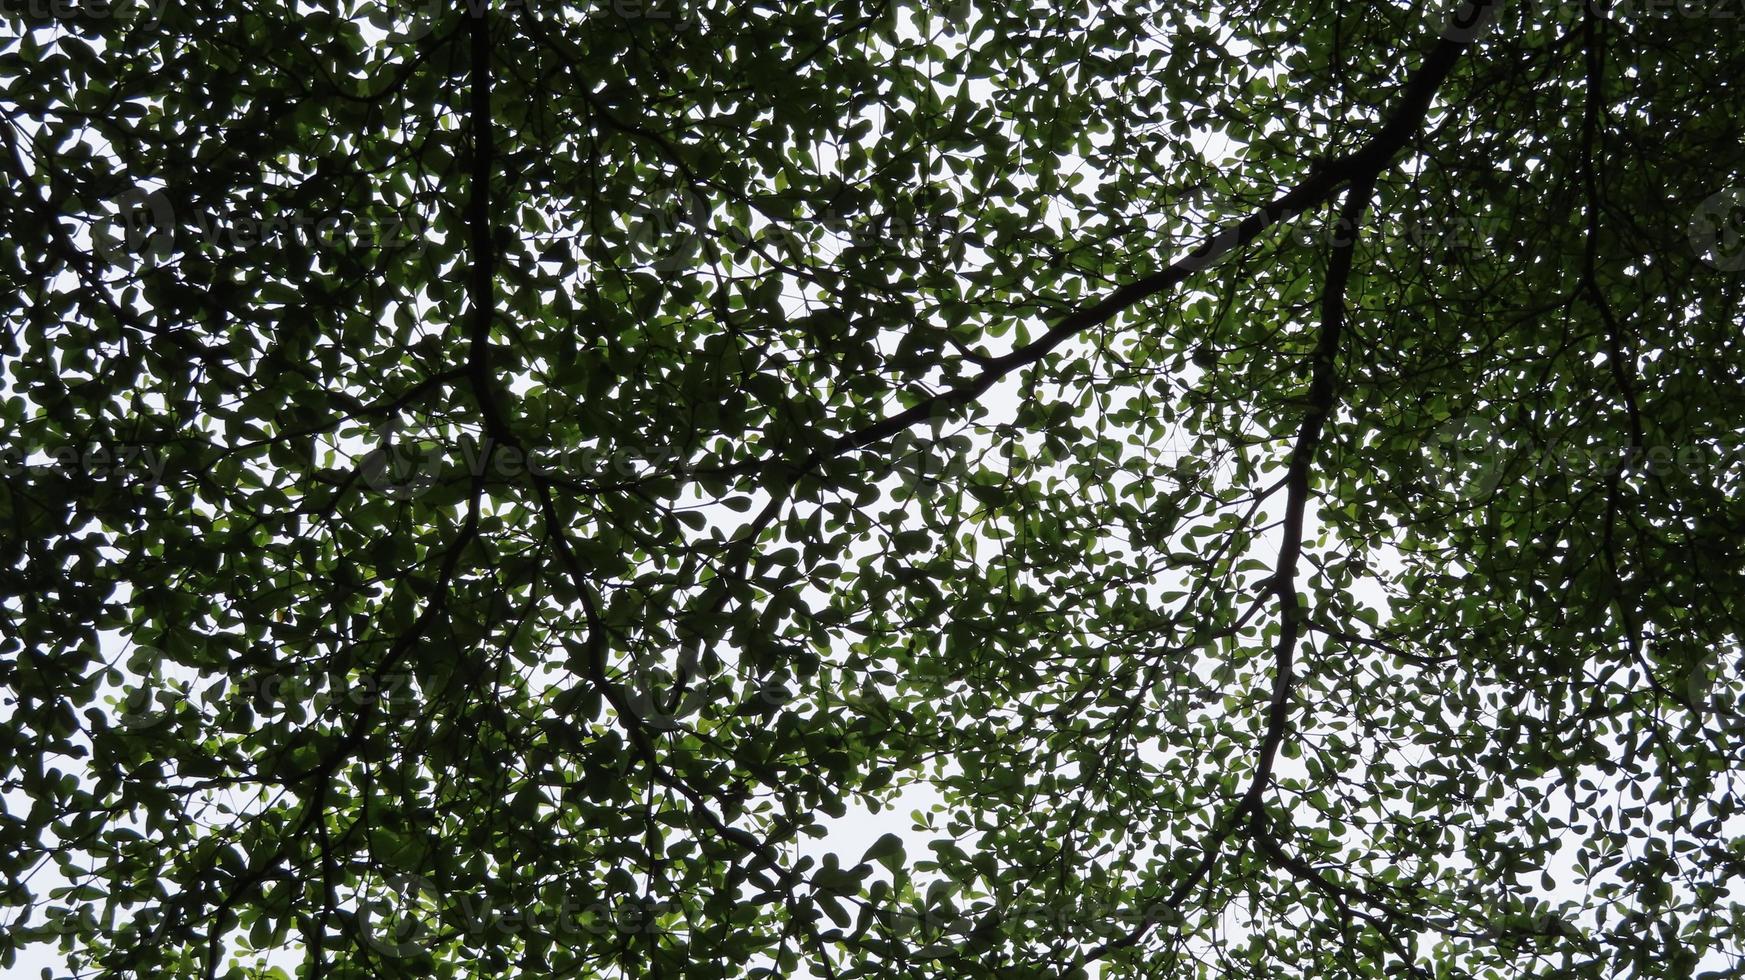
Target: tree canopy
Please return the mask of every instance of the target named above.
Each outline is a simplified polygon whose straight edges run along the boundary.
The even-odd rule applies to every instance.
[[[1157,3],[667,0],[223,3],[6,1],[0,26],[0,160],[5,164],[0,636],[0,963],[54,952],[79,977],[1720,977],[1742,967],[1745,504],[1743,8],[1727,0]],[[840,851],[844,821],[880,830]]]

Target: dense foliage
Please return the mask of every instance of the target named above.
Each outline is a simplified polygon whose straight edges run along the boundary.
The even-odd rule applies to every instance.
[[[1744,21],[1737,3],[1529,1],[1438,9],[1388,0],[1167,3],[659,0],[8,3],[0,24],[3,382],[0,951],[8,965],[57,948],[78,976],[535,977],[1679,977],[1738,968],[1745,947],[1742,675],[1745,206]],[[888,829],[835,853],[842,820]]]

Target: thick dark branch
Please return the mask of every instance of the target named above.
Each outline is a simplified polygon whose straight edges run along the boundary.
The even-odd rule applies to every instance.
[[[585,672],[589,682],[610,705],[652,780],[684,796],[698,819],[722,839],[745,851],[754,863],[774,876],[776,885],[785,891],[792,919],[802,931],[826,977],[835,977],[835,970],[814,928],[806,921],[793,888],[800,875],[785,866],[774,844],[727,823],[710,808],[704,794],[660,763],[648,725],[607,673],[608,627],[600,613],[588,573],[569,541],[568,530],[557,508],[549,481],[540,473],[531,477],[544,523],[557,556],[578,595],[587,628]],[[489,340],[495,312],[496,241],[491,219],[490,183],[494,164],[491,106],[491,43],[487,4],[471,7],[471,90],[472,186],[468,209],[469,238],[471,243],[469,293],[472,317],[468,369],[473,392],[481,412],[487,454],[501,447],[522,448],[497,402],[491,366]]]
[[[1301,424],[1288,464],[1286,501],[1280,550],[1270,584],[1280,603],[1280,631],[1275,647],[1275,675],[1266,733],[1259,752],[1255,774],[1237,812],[1238,817],[1252,813],[1259,807],[1288,726],[1289,703],[1294,685],[1294,651],[1304,629],[1303,613],[1295,582],[1302,549],[1313,462],[1336,403],[1337,385],[1336,361],[1346,321],[1346,292],[1352,269],[1358,227],[1374,188],[1375,173],[1359,178],[1348,191],[1339,215],[1340,237],[1331,255],[1322,297],[1322,323],[1313,365],[1307,412]]]
[[[474,396],[479,405],[485,431],[494,443],[517,445],[496,402],[489,361],[489,341],[495,315],[496,244],[491,218],[491,183],[495,152],[491,100],[492,96],[490,24],[485,4],[474,4],[470,11],[470,59],[471,63],[469,128],[471,147],[470,192],[467,213],[470,245],[469,300],[471,321],[467,367]]]
[[[1061,341],[1179,282],[1229,250],[1255,238],[1270,225],[1326,201],[1342,187],[1348,187],[1339,215],[1340,233],[1332,253],[1322,294],[1322,322],[1314,356],[1308,402],[1288,463],[1283,538],[1269,586],[1280,605],[1280,631],[1274,647],[1274,682],[1264,731],[1250,783],[1235,807],[1207,833],[1194,868],[1174,885],[1161,907],[1171,916],[1179,915],[1188,895],[1210,877],[1225,839],[1261,811],[1278,753],[1290,728],[1290,706],[1296,682],[1294,655],[1306,622],[1295,582],[1303,542],[1313,463],[1337,397],[1336,361],[1346,321],[1346,290],[1353,267],[1357,230],[1378,178],[1421,127],[1434,95],[1469,42],[1466,31],[1450,31],[1406,85],[1404,96],[1380,131],[1359,150],[1314,173],[1301,184],[1165,270],[1116,291],[1100,303],[1061,322],[1041,340],[1001,359],[1007,372],[1041,357]],[[1092,948],[1077,958],[1065,973],[1137,944],[1164,916],[1150,910],[1145,919],[1127,934]],[[1490,16],[1495,3],[1477,2],[1462,12],[1463,23]]]
[[[1359,918],[1370,924],[1401,960],[1408,972],[1415,978],[1428,978],[1431,974],[1415,962],[1412,952],[1397,935],[1394,926],[1397,920],[1404,920],[1408,928],[1423,929],[1426,925],[1420,917],[1404,913],[1375,901],[1361,891],[1324,876],[1308,862],[1285,851],[1273,837],[1265,822],[1257,818],[1253,823],[1251,834],[1261,852],[1274,866],[1279,867],[1331,898],[1346,918]],[[1380,909],[1380,916],[1353,906],[1348,899]]]
[[[1441,39],[1407,83],[1381,129],[1358,149],[1313,170],[1303,181],[1240,221],[1223,226],[1195,250],[1156,273],[1115,289],[1101,300],[1067,315],[1037,340],[986,362],[982,372],[958,385],[927,398],[901,412],[842,435],[798,463],[798,472],[806,472],[829,460],[878,443],[913,426],[949,414],[973,402],[1012,372],[1036,363],[1072,337],[1103,324],[1152,297],[1177,286],[1232,251],[1251,242],[1271,228],[1332,199],[1341,188],[1372,179],[1395,160],[1420,129],[1434,97],[1470,41],[1457,36]],[[697,471],[727,476],[753,472],[772,466],[787,468],[773,461],[753,460],[714,470]],[[1488,18],[1501,0],[1479,0],[1471,5],[1471,17]]]
[[[1307,410],[1290,455],[1286,482],[1287,492],[1281,544],[1269,590],[1279,599],[1280,629],[1274,648],[1274,680],[1264,732],[1250,783],[1235,807],[1209,831],[1194,868],[1173,887],[1161,907],[1176,915],[1188,895],[1211,875],[1223,843],[1260,809],[1281,746],[1288,732],[1290,705],[1295,685],[1294,653],[1304,628],[1304,617],[1295,583],[1311,486],[1312,464],[1336,402],[1337,384],[1336,361],[1345,322],[1345,293],[1352,269],[1358,225],[1373,190],[1376,174],[1361,175],[1348,192],[1339,215],[1340,234],[1332,254],[1322,296],[1322,323],[1313,362]],[[1081,967],[1119,949],[1136,945],[1162,918],[1153,911],[1129,933],[1087,951],[1073,965]]]

